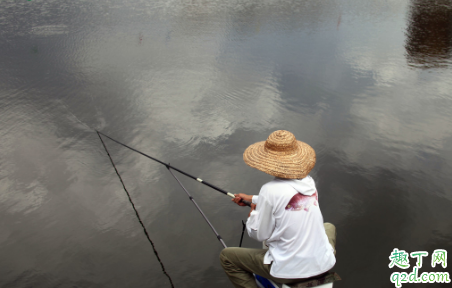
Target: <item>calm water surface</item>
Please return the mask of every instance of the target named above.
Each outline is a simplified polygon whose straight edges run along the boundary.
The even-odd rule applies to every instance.
[[[318,163],[311,173],[317,183],[324,220],[337,225],[337,272],[344,278],[334,287],[393,287],[388,278],[395,269],[387,268],[392,248],[414,251],[445,249],[452,253],[452,2],[448,0],[376,1],[341,0],[309,1],[260,0],[216,1],[130,0],[70,1],[1,1],[0,5],[0,287],[170,287],[101,144],[93,129],[98,129],[115,138],[230,191],[257,194],[261,185],[273,178],[243,164],[242,153],[249,144],[264,140],[273,130],[287,129],[316,149]],[[231,287],[220,266],[217,254],[223,249],[197,211],[165,168],[108,140],[107,144],[175,287]],[[246,219],[249,210],[233,205],[227,197],[181,175],[182,180],[229,246],[238,246],[242,219]],[[245,237],[244,246],[258,248],[261,244]],[[428,258],[421,271],[451,271],[430,267]],[[423,284],[403,284],[408,287],[427,287]]]

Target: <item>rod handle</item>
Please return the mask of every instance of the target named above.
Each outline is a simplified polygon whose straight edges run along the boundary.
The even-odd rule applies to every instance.
[[[246,205],[251,207],[251,203],[250,202],[245,200],[241,200],[242,203],[246,204]]]
[[[251,202],[247,201],[242,199],[241,202],[245,204],[250,207],[251,207]],[[231,197],[231,198],[235,198],[235,195],[229,192],[227,192],[227,195]]]

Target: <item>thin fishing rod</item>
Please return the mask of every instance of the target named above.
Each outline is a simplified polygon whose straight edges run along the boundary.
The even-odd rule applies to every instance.
[[[165,163],[160,160],[159,160],[140,151],[133,148],[114,139],[103,133],[96,130],[97,133],[102,135],[119,144],[131,150],[140,154],[165,166],[179,172],[180,173],[197,181],[214,189],[222,193],[231,197],[231,198],[235,198],[235,195],[220,188],[201,179],[197,177],[191,175],[175,167],[170,165],[169,163]],[[242,199],[241,202],[242,202],[248,206],[252,206],[250,202]]]
[[[150,238],[149,234],[143,223],[139,214],[125,185],[122,178],[119,173],[113,160],[102,138],[98,131],[98,135],[108,156],[121,183],[125,191],[135,213],[139,222],[143,229],[145,235],[152,247],[154,253],[157,259],[161,266],[162,270],[162,272],[166,275],[170,282],[171,287],[175,288],[171,278],[167,272],[155,248],[155,246],[153,242]]]
[[[241,247],[244,234],[244,232],[246,228],[246,224],[242,219],[242,231],[240,241],[239,247]]]
[[[206,216],[200,208],[196,202],[187,190],[180,181],[171,170],[171,168],[167,166],[168,170],[177,181],[182,188],[186,193],[190,199],[196,207],[206,221],[217,237],[218,240],[220,241],[224,248],[228,248],[227,247],[221,236],[219,234],[215,229]]]

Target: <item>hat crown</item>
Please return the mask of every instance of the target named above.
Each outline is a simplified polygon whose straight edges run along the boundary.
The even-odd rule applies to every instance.
[[[283,130],[279,130],[270,134],[268,138],[265,142],[265,148],[277,152],[282,152],[293,151],[297,149],[297,142],[295,137],[291,132]]]
[[[279,130],[270,134],[266,141],[261,141],[253,144],[248,147],[243,154],[243,158],[246,164],[252,167],[271,175],[282,178],[291,179],[301,179],[307,176],[314,166],[316,161],[315,150],[306,143],[296,140],[293,134],[284,130]]]

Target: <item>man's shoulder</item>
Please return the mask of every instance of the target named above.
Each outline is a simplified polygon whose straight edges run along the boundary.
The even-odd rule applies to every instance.
[[[274,179],[266,183],[262,186],[262,189],[271,189],[275,187],[277,187],[285,184],[280,180],[276,178],[277,179]]]
[[[280,195],[284,193],[285,192],[292,193],[294,189],[287,183],[284,180],[280,179],[275,179],[273,180],[268,182],[263,185],[261,189],[260,195],[264,194],[267,195]]]
[[[289,185],[288,182],[289,182],[293,179],[288,179],[276,178],[264,184],[263,186],[284,186]]]

